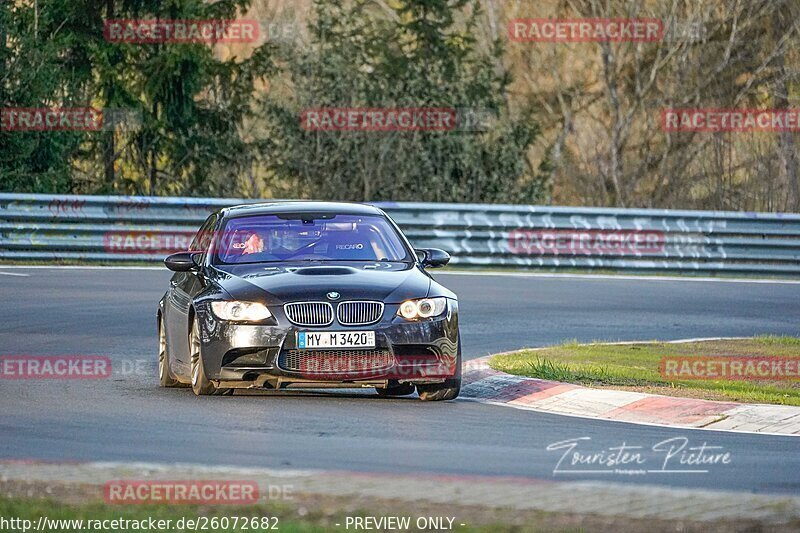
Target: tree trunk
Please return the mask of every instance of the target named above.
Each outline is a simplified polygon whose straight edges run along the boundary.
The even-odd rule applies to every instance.
[[[800,183],[798,175],[798,156],[794,141],[794,134],[790,131],[783,131],[778,133],[778,151],[783,173],[789,189],[789,199],[787,205],[782,207],[786,210],[800,211]],[[785,66],[785,51],[781,51],[776,58],[778,73],[774,91],[775,109],[785,109],[789,107],[787,78],[789,74]],[[773,12],[773,22],[774,38],[777,43],[789,29],[792,13],[785,3]]]
[[[108,192],[113,192],[116,182],[115,167],[116,153],[115,130],[111,129],[104,132],[102,140],[104,176],[104,181]],[[106,82],[103,87],[104,99],[107,109],[113,97],[113,92],[112,82]],[[115,15],[114,0],[106,0],[106,16],[107,20],[113,20]]]
[[[149,162],[149,194],[152,196],[156,196],[157,182],[157,164],[158,152],[156,136],[158,135],[157,131],[154,131],[149,148],[150,161]],[[154,124],[158,124],[158,104],[153,102],[152,113],[152,119]]]

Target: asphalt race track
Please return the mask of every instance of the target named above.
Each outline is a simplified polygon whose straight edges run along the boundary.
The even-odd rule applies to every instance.
[[[719,446],[731,453],[731,463],[714,465],[704,474],[658,474],[635,476],[578,474],[556,479],[600,479],[617,482],[800,494],[800,439],[791,437],[663,428],[551,415],[483,404],[463,399],[447,403],[425,403],[414,399],[380,399],[370,391],[355,392],[256,394],[196,399],[189,389],[165,390],[156,385],[155,305],[167,284],[169,272],[158,270],[108,269],[0,268],[0,292],[4,304],[0,316],[0,355],[108,355],[114,363],[113,379],[69,381],[0,380],[0,459],[173,462],[306,469],[530,477],[550,480],[560,453],[545,450],[550,443],[588,436],[596,449],[622,444],[648,446],[673,437],[688,437],[692,443]],[[514,276],[441,274],[437,277],[460,296],[464,356],[471,358],[526,346],[539,346],[569,340],[642,340],[762,334],[800,334],[800,284]]]

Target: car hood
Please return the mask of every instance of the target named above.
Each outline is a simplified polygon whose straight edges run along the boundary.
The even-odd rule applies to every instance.
[[[215,281],[235,299],[263,301],[267,304],[281,304],[293,301],[316,300],[326,300],[328,292],[338,292],[341,300],[365,299],[382,301],[386,303],[400,303],[407,299],[428,296],[432,280],[415,265],[406,263],[327,263],[271,265],[267,263],[240,265],[215,266]]]

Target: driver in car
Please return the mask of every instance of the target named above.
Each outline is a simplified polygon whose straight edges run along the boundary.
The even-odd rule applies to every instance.
[[[247,239],[243,244],[244,244],[241,254],[244,255],[263,252],[264,250],[264,241],[257,233],[253,232]]]

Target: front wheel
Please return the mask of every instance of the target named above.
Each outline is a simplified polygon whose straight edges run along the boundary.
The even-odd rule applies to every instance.
[[[191,369],[191,386],[194,394],[198,396],[211,395],[220,395],[227,394],[233,390],[217,388],[206,376],[201,355],[200,344],[199,327],[196,317],[193,322],[189,338]]]
[[[416,386],[420,399],[424,401],[436,401],[453,400],[459,396],[461,385],[461,378],[446,379],[443,383],[429,384],[420,384]]]
[[[462,383],[461,374],[462,357],[461,352],[461,343],[459,338],[458,344],[455,375],[441,383],[427,384],[418,384],[416,388],[420,399],[424,401],[439,401],[452,400],[458,397]]]
[[[159,381],[161,387],[178,387],[180,384],[173,376],[170,370],[170,365],[163,322],[159,320],[158,325],[159,347],[158,363]]]

